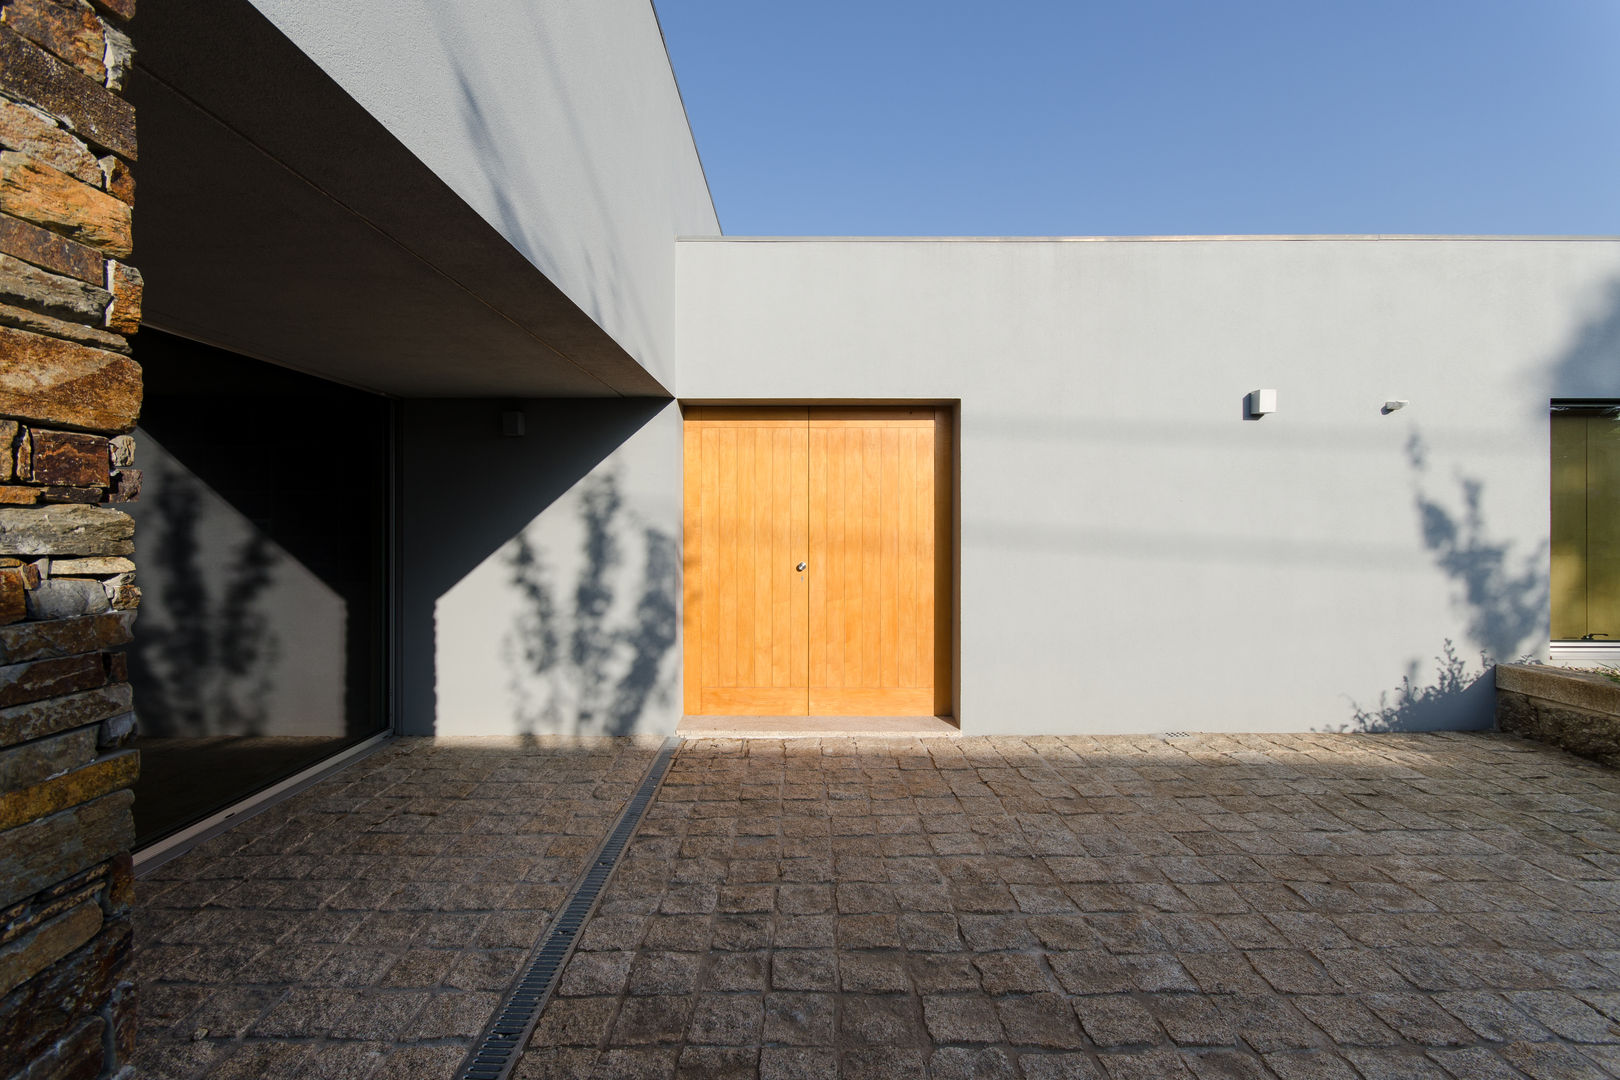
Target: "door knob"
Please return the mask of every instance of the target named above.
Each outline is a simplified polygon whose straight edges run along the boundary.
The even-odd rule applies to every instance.
[[[796,569],[799,572],[804,572],[807,568],[807,563],[801,561],[797,564]]]

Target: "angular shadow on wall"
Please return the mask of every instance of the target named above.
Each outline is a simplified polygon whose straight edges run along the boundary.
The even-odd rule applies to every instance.
[[[428,736],[438,730],[439,693],[445,678],[465,673],[437,671],[446,643],[439,635],[462,632],[466,622],[440,625],[440,604],[480,575],[517,613],[506,632],[478,627],[477,649],[504,654],[478,657],[505,684],[479,688],[487,709],[513,707],[518,731],[574,733],[576,709],[582,721],[578,734],[627,732],[658,693],[657,673],[675,641],[678,580],[677,540],[625,509],[618,476],[603,463],[670,404],[662,399],[535,399],[523,403],[527,434],[521,438],[500,437],[500,413],[514,406],[487,400],[408,400],[400,403],[403,457],[400,732]],[[642,556],[640,581],[629,581],[626,551]],[[579,545],[546,540],[578,526]],[[506,618],[504,611],[481,610],[485,623]]]
[[[510,587],[523,598],[524,608],[503,640],[502,657],[509,671],[508,685],[521,735],[565,731],[577,734],[624,735],[633,733],[650,699],[666,701],[674,691],[673,678],[658,678],[666,657],[675,644],[677,628],[678,546],[675,538],[655,527],[636,523],[625,513],[615,472],[587,477],[579,496],[584,558],[567,611],[557,605],[555,581],[563,573],[548,566],[542,546],[525,530],[501,554]],[[623,542],[631,530],[638,533],[644,556],[634,609],[624,610],[619,594],[625,582]]]
[[[1585,320],[1571,342],[1554,361],[1550,383],[1545,398],[1581,398],[1612,399],[1620,396],[1620,276],[1604,285],[1595,313]],[[1543,399],[1532,403],[1538,411],[1544,410],[1547,401]]]
[[[530,78],[546,80],[545,95],[568,124],[567,145],[577,148],[585,183],[574,188],[575,195],[587,195],[593,203],[582,216],[580,207],[568,207],[568,221],[539,201],[521,206],[511,193],[536,191],[532,164],[513,155],[525,143],[494,125],[461,53],[466,28],[445,25],[458,9],[456,4],[430,7],[439,22],[445,58],[454,71],[460,98],[459,110],[466,133],[478,149],[471,159],[485,179],[501,234],[536,266],[562,286],[555,273],[564,258],[547,258],[555,244],[544,239],[578,234],[580,217],[587,218],[591,233],[609,240],[588,245],[582,236],[572,245],[571,257],[577,260],[582,273],[569,281],[570,297],[599,325],[611,326],[615,321],[634,328],[634,338],[647,343],[658,339],[652,317],[635,293],[619,284],[636,278],[622,263],[618,253],[630,247],[620,230],[621,216],[600,197],[609,187],[591,155],[595,142],[580,118],[586,113],[551,63],[535,63],[529,70]],[[526,27],[508,26],[509,34],[526,34],[534,44],[532,54],[544,57],[549,36],[543,26],[536,24]],[[606,265],[598,266],[595,255],[605,255]]]
[[[1545,634],[1548,589],[1545,542],[1527,554],[1516,553],[1513,542],[1492,539],[1482,511],[1484,482],[1459,473],[1456,478],[1460,507],[1450,507],[1429,492],[1427,449],[1415,431],[1406,445],[1420,535],[1436,566],[1452,584],[1453,602],[1467,617],[1466,634],[1480,650],[1478,670],[1461,660],[1451,639],[1445,641],[1441,656],[1436,658],[1436,681],[1429,684],[1418,684],[1419,661],[1412,660],[1397,689],[1380,694],[1378,705],[1371,709],[1352,702],[1351,730],[1372,731],[1430,730],[1476,726],[1491,713],[1492,667],[1500,658],[1518,656],[1528,643]]]

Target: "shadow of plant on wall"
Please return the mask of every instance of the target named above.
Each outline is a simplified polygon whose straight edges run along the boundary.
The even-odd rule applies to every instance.
[[[1491,667],[1491,661],[1483,651],[1480,655],[1480,670],[1473,670],[1457,653],[1453,642],[1449,638],[1444,641],[1442,656],[1435,657],[1436,677],[1434,684],[1418,684],[1419,662],[1413,658],[1399,686],[1392,691],[1381,692],[1376,708],[1365,708],[1352,701],[1353,715],[1351,724],[1339,729],[1366,732],[1431,731],[1450,727],[1462,696],[1476,686]]]
[[[584,561],[577,573],[568,610],[558,608],[556,579],[563,573],[548,566],[544,551],[525,531],[514,538],[503,555],[512,588],[523,598],[523,611],[503,642],[503,655],[511,675],[509,685],[520,729],[526,736],[541,731],[552,733],[620,735],[632,733],[650,701],[667,702],[674,691],[674,674],[660,675],[677,636],[679,579],[676,541],[662,530],[636,522],[625,510],[614,472],[589,477],[581,486],[579,511]],[[641,548],[642,563],[638,582],[625,567],[625,546]]]
[[[1460,601],[1468,611],[1468,635],[1492,658],[1518,654],[1521,645],[1542,627],[1548,602],[1548,584],[1545,573],[1547,550],[1545,542],[1527,555],[1515,558],[1510,542],[1490,540],[1481,509],[1483,482],[1474,477],[1458,476],[1464,509],[1457,515],[1426,493],[1423,482],[1427,466],[1426,452],[1420,437],[1413,433],[1406,447],[1416,486],[1415,500],[1419,515],[1424,545],[1433,555],[1437,566],[1458,586]]]
[[[150,582],[149,596],[161,596],[161,609],[148,611],[132,644],[131,678],[142,722],[142,735],[166,737],[263,734],[279,643],[260,607],[279,555],[263,533],[254,531],[219,562],[202,559],[204,510],[201,484],[185,472],[165,465],[149,472],[149,499],[157,512],[145,519],[152,536],[142,536],[141,576]]]
[[[1449,637],[1436,664],[1436,682],[1418,685],[1418,660],[1411,660],[1398,688],[1380,694],[1377,708],[1365,708],[1352,700],[1352,730],[1371,731],[1429,730],[1468,724],[1469,714],[1489,714],[1481,699],[1491,689],[1488,677],[1497,658],[1520,655],[1524,645],[1543,629],[1548,600],[1545,543],[1525,555],[1516,554],[1512,542],[1492,539],[1482,513],[1484,481],[1460,474],[1456,477],[1461,506],[1454,510],[1429,492],[1427,447],[1415,431],[1405,444],[1421,538],[1436,566],[1453,583],[1454,603],[1466,612],[1468,638],[1481,649],[1477,670],[1462,660]]]

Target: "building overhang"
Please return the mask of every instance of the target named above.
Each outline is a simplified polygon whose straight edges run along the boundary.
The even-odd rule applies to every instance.
[[[149,325],[250,356],[376,392],[402,396],[669,396],[665,388],[502,235],[246,0],[171,0],[142,10],[140,48],[128,90],[141,119],[136,261],[146,277],[145,318]]]

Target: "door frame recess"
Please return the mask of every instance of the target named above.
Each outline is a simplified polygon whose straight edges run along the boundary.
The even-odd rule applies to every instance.
[[[687,638],[696,634],[691,621],[696,617],[695,582],[687,572],[687,539],[691,529],[688,513],[698,500],[685,466],[685,425],[696,409],[839,408],[849,409],[926,408],[941,410],[949,447],[943,461],[949,476],[936,477],[935,483],[945,482],[949,496],[948,529],[935,537],[935,544],[948,543],[946,579],[950,588],[943,604],[936,595],[936,618],[947,618],[947,632],[935,640],[945,644],[949,676],[948,710],[935,714],[961,728],[961,399],[925,398],[889,398],[867,399],[845,398],[805,399],[723,398],[682,399],[677,402],[683,418],[682,467],[683,472],[681,629],[683,716],[693,716],[684,706],[690,701]],[[809,721],[824,719],[812,716]]]

